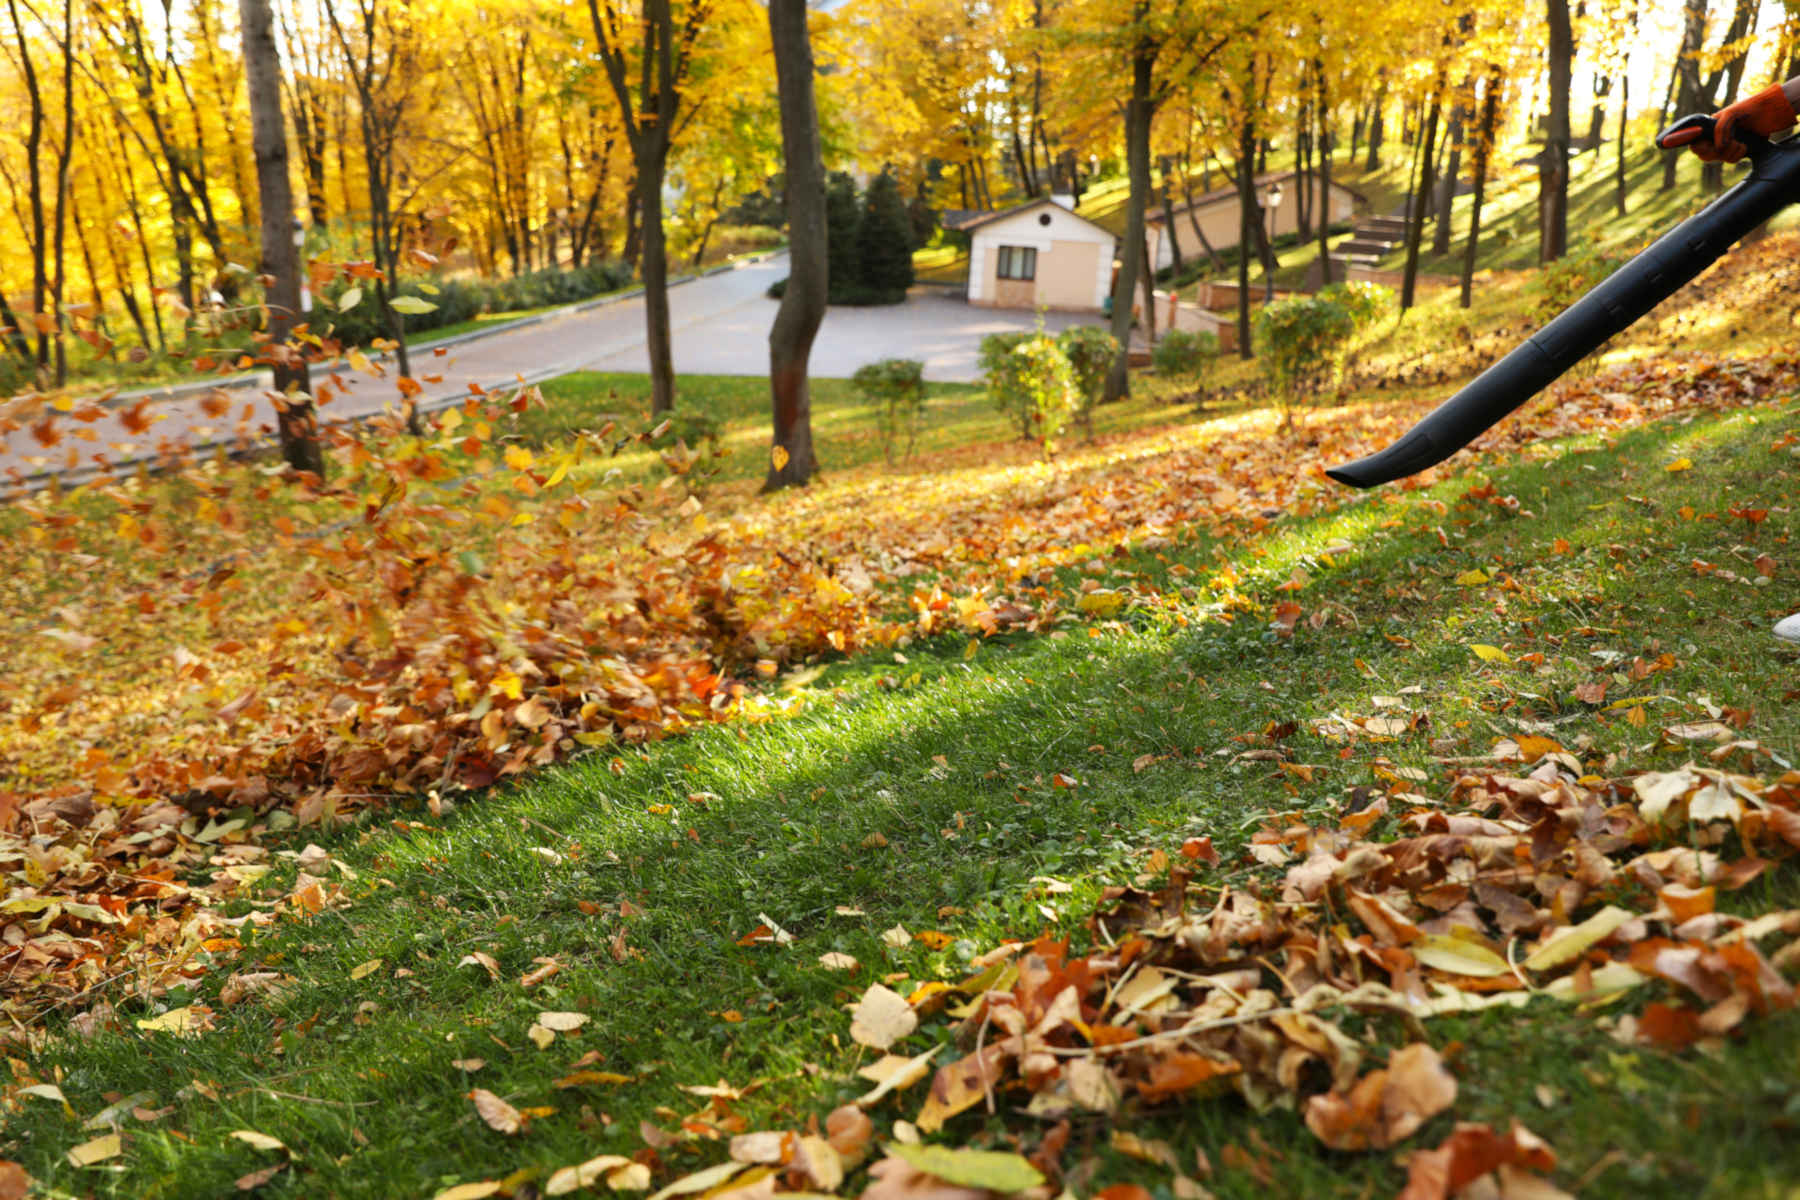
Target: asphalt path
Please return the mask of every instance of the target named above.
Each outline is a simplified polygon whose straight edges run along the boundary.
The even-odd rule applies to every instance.
[[[237,387],[222,392],[173,389],[111,397],[96,420],[80,420],[47,404],[14,401],[8,415],[21,426],[0,435],[0,485],[50,473],[76,477],[105,461],[116,466],[156,455],[174,447],[204,445],[272,431],[274,410],[262,387]],[[412,375],[423,387],[417,402],[426,409],[440,407],[468,394],[470,383],[491,390],[520,382],[533,383],[577,370],[647,372],[643,298],[634,296],[556,312],[539,319],[411,352]],[[979,379],[978,344],[988,333],[1032,328],[1038,319],[1031,313],[970,307],[957,295],[918,288],[903,306],[829,309],[811,355],[811,375],[822,378],[847,377],[864,364],[891,356],[923,360],[927,381],[970,382]],[[670,287],[671,337],[677,375],[762,375],[768,370],[767,334],[778,306],[765,291],[788,271],[787,255],[777,254]],[[341,363],[334,372],[315,367],[314,383],[331,389],[320,415],[326,421],[362,419],[398,409],[401,399],[392,362],[376,362],[365,372]],[[1052,332],[1100,317],[1045,314],[1042,322]]]

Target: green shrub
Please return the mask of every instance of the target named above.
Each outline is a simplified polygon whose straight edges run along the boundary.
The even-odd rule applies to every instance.
[[[1079,404],[1079,416],[1085,432],[1092,436],[1092,410],[1098,402],[1118,353],[1118,343],[1109,330],[1099,326],[1076,326],[1068,329],[1058,336],[1057,341],[1073,372]]]
[[[1033,417],[1029,408],[1021,402],[1023,393],[1010,382],[1016,367],[1012,351],[1036,334],[1026,332],[999,332],[984,336],[980,344],[978,361],[983,370],[990,401],[1018,427],[1020,436],[1025,439],[1031,437]]]
[[[1395,297],[1391,288],[1365,281],[1346,281],[1329,284],[1316,293],[1319,297],[1340,304],[1350,316],[1355,327],[1360,332],[1394,311]]]
[[[619,261],[600,261],[565,270],[545,270],[497,280],[458,279],[435,283],[429,280],[403,279],[393,298],[412,297],[434,308],[400,316],[409,337],[465,322],[483,314],[511,312],[579,301],[617,290],[631,281],[631,270]],[[361,280],[361,300],[348,311],[337,311],[336,303],[350,285],[341,282],[326,290],[323,302],[315,306],[310,322],[315,333],[328,329],[345,345],[366,345],[374,338],[391,336],[379,318],[373,286]]]
[[[858,283],[860,276],[858,265],[858,234],[862,216],[857,187],[854,179],[845,172],[834,172],[828,177],[826,193],[826,213],[829,299],[831,303],[840,303],[839,296]]]
[[[918,360],[891,358],[862,366],[853,374],[851,382],[867,402],[878,406],[877,421],[884,459],[891,464],[894,460],[896,444],[905,441],[900,457],[910,456],[925,406],[924,364]]]
[[[1211,332],[1195,332],[1176,329],[1165,333],[1152,351],[1152,362],[1157,374],[1174,378],[1188,378],[1198,375],[1219,353],[1218,339]]]
[[[1274,386],[1289,423],[1295,405],[1334,382],[1357,334],[1373,325],[1392,308],[1392,290],[1366,282],[1333,284],[1308,297],[1295,297],[1264,306],[1257,318],[1257,336],[1263,370]]]
[[[1565,256],[1545,266],[1539,274],[1543,295],[1538,307],[1538,315],[1543,320],[1559,314],[1622,266],[1631,257],[1621,252],[1589,248]]]
[[[1069,360],[1058,343],[1041,329],[1031,333],[1002,333],[985,336],[980,353],[990,399],[1020,427],[1022,436],[1039,440],[1047,457],[1079,403],[1077,379]]]

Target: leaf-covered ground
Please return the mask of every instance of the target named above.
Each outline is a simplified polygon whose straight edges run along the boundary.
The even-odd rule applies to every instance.
[[[1792,1087],[1784,951],[1790,906],[1791,655],[1772,647],[1796,475],[1787,360],[1661,355],[1575,381],[1488,444],[1495,473],[1358,498],[1320,483],[1315,469],[1381,440],[1423,407],[1418,393],[1309,416],[1292,432],[1253,408],[1112,434],[1046,464],[989,444],[762,504],[646,484],[632,514],[600,473],[551,481],[567,448],[495,441],[388,458],[342,495],[240,499],[314,561],[277,612],[252,599],[288,565],[227,536],[188,573],[155,573],[119,534],[176,525],[123,490],[39,505],[7,586],[76,555],[96,598],[128,572],[154,607],[137,618],[63,598],[7,648],[57,655],[10,679],[17,771],[7,934],[10,1001],[22,1025],[3,1152],[70,1192],[218,1194],[241,1178],[293,1194],[527,1194],[583,1162],[597,1187],[661,1184],[738,1153],[712,1185],[930,1192],[1019,1180],[1016,1160],[923,1160],[907,1139],[1021,1152],[1082,1195],[1114,1183],[1191,1194],[1398,1192],[1408,1178],[1392,1151],[1440,1144],[1458,1119],[1480,1122],[1413,1173],[1510,1154],[1515,1190],[1552,1162],[1512,1119],[1549,1139],[1558,1187],[1742,1195],[1782,1180]],[[868,1104],[878,1142],[844,1106],[877,1086],[855,1074],[885,1051],[933,1060],[936,1118],[922,1078]],[[599,752],[458,809],[457,771],[562,758],[591,740]],[[1531,1007],[1421,1014],[1544,989]],[[610,739],[672,726],[695,735],[631,750]],[[130,701],[91,706],[116,666]],[[569,594],[609,594],[613,607],[565,613]],[[385,810],[334,825],[379,793]],[[76,687],[44,720],[42,697]]]

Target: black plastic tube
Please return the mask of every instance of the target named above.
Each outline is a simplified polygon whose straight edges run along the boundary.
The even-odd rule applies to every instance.
[[[1786,142],[1754,146],[1752,174],[1702,211],[1666,234],[1427,416],[1399,440],[1374,455],[1326,471],[1339,483],[1368,488],[1409,476],[1445,460],[1522,405],[1614,335],[1620,333],[1722,256],[1731,246],[1800,197],[1800,137]]]

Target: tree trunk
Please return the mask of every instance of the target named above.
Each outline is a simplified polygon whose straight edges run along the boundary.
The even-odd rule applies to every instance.
[[[1179,279],[1184,271],[1184,258],[1174,218],[1170,185],[1171,163],[1166,158],[1163,162],[1159,188],[1159,198],[1163,212],[1163,227],[1169,243],[1174,278]]]
[[[1629,114],[1630,80],[1628,70],[1621,70],[1621,98],[1616,146],[1616,173],[1615,202],[1616,214],[1621,217],[1627,216],[1627,188],[1626,139]],[[1629,65],[1628,55],[1625,66]]]
[[[1132,51],[1132,88],[1125,112],[1125,136],[1129,182],[1126,224],[1120,251],[1121,266],[1114,286],[1111,330],[1120,347],[1105,384],[1103,400],[1109,403],[1129,396],[1129,350],[1133,296],[1137,288],[1141,251],[1145,238],[1146,214],[1151,188],[1150,138],[1154,107],[1151,90],[1156,47],[1142,37]],[[1142,0],[1138,5],[1140,21],[1147,6]]]
[[[667,255],[661,190],[666,167],[666,149],[658,148],[647,153],[640,163],[640,210],[642,218],[641,278],[643,283],[647,339],[652,395],[652,416],[660,416],[674,410],[675,388],[669,311]]]
[[[274,35],[270,0],[238,0],[260,210],[261,270],[271,279],[266,291],[268,354],[273,364],[274,390],[285,396],[278,406],[278,434],[283,457],[295,471],[310,472],[323,480],[325,470],[311,399],[307,365],[298,348],[287,345],[288,332],[299,316],[300,264],[293,234],[297,228],[288,165],[288,150],[281,105],[279,53]]]
[[[31,228],[29,234],[32,257],[32,301],[34,320],[40,321],[47,310],[49,287],[46,258],[46,222],[39,161],[45,118],[45,113],[31,48],[24,30],[17,0],[8,0],[29,107],[29,126],[25,141]],[[36,344],[35,358],[41,387],[49,359],[48,332],[39,323]]]
[[[1539,166],[1540,265],[1560,259],[1567,251],[1568,158],[1570,147],[1570,93],[1573,52],[1573,42],[1568,0],[1547,0],[1549,31],[1549,113],[1545,144]]]
[[[1472,300],[1472,280],[1479,242],[1481,218],[1488,171],[1495,136],[1498,100],[1504,76],[1499,65],[1490,65],[1484,89],[1483,103],[1473,169],[1474,181],[1469,230],[1462,270],[1460,303],[1463,308],[1470,307]]]
[[[1432,252],[1436,256],[1448,255],[1451,251],[1453,202],[1460,169],[1461,143],[1464,136],[1465,116],[1465,96],[1468,89],[1466,79],[1452,110],[1446,134],[1448,161],[1437,187],[1436,212]]]
[[[74,56],[74,0],[63,0],[63,29],[60,41],[62,74],[62,131],[56,157],[56,191],[53,222],[54,308],[58,331],[55,347],[55,384],[60,388],[67,382],[67,346],[63,315],[67,274],[65,267],[65,242],[69,194],[69,172],[74,149],[75,131],[73,92]]]
[[[642,236],[640,205],[640,184],[638,174],[634,172],[629,182],[626,206],[626,231],[621,256],[625,264],[635,273],[639,268],[641,258]]]
[[[1201,247],[1207,255],[1212,270],[1217,271],[1221,269],[1222,263],[1220,257],[1208,239],[1201,224],[1195,204],[1195,198],[1190,174],[1185,169],[1182,174],[1183,194],[1190,225]],[[1209,163],[1207,168],[1203,168],[1209,176]],[[1172,217],[1169,224],[1173,225]]]
[[[824,177],[813,82],[814,65],[808,33],[806,0],[769,0],[769,19],[776,66],[783,145],[784,185],[789,234],[790,274],[769,336],[773,443],[787,458],[778,468],[773,455],[763,491],[807,483],[816,469],[810,418],[808,364],[811,347],[826,311],[829,286]]]
[[[1380,151],[1384,136],[1383,113],[1387,95],[1387,83],[1384,75],[1379,85],[1368,127],[1368,146],[1365,164],[1365,171],[1374,171],[1380,167]]]
[[[1314,67],[1317,86],[1318,142],[1319,179],[1320,183],[1317,218],[1319,258],[1321,286],[1332,283],[1329,253],[1329,235],[1333,219],[1332,198],[1333,135],[1330,115],[1328,81],[1325,76],[1322,60],[1315,60]],[[1354,162],[1355,152],[1353,148],[1351,157]]]
[[[1699,99],[1700,85],[1699,66],[1695,56],[1703,47],[1708,17],[1708,0],[1688,0],[1684,6],[1683,34],[1671,77],[1671,89],[1674,94],[1674,113],[1685,114],[1696,109]],[[1663,190],[1674,188],[1678,163],[1687,153],[1681,149],[1664,152]],[[1658,128],[1664,127],[1667,119],[1659,119]]]
[[[1262,219],[1255,191],[1254,158],[1256,146],[1254,111],[1250,106],[1254,90],[1254,61],[1244,97],[1246,107],[1239,131],[1235,182],[1238,194],[1240,222],[1237,261],[1237,334],[1239,357],[1246,360],[1253,357],[1251,334],[1249,288],[1249,249],[1258,239]]]
[[[1424,224],[1432,193],[1436,163],[1436,137],[1440,116],[1442,75],[1432,94],[1421,134],[1420,157],[1420,175],[1407,231],[1407,249],[1402,288],[1401,307],[1404,311],[1413,307]]]
[[[1147,237],[1139,243],[1139,254],[1143,274],[1141,284],[1144,309],[1144,326],[1147,347],[1154,349],[1157,338],[1157,328],[1155,306],[1155,280],[1153,264],[1150,258],[1148,241]]]

